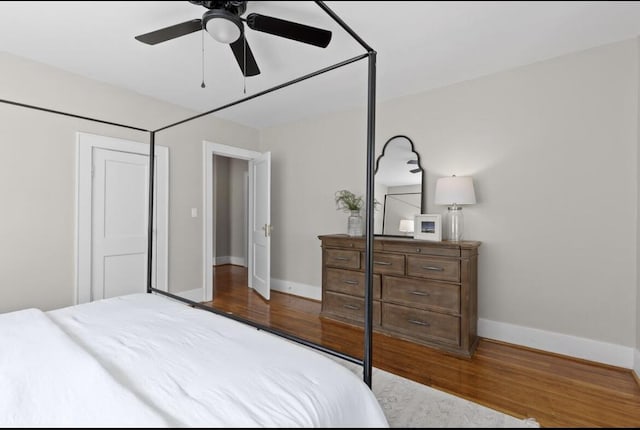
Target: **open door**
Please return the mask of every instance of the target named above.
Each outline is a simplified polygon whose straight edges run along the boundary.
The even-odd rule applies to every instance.
[[[268,301],[270,297],[270,240],[272,228],[270,218],[270,197],[271,155],[269,151],[256,158],[249,161],[249,193],[250,197],[249,206],[250,243],[249,258],[249,281],[252,288]]]

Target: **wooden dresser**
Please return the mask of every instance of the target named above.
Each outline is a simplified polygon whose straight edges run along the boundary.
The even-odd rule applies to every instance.
[[[466,357],[472,356],[477,345],[477,261],[480,242],[471,241],[453,242],[437,242],[403,238],[375,236],[374,244],[373,327],[376,331]],[[322,317],[363,326],[364,317],[365,253],[365,238],[345,235],[321,235],[322,249]]]

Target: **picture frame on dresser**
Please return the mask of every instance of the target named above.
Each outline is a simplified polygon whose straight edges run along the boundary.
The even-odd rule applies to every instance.
[[[442,229],[441,220],[442,218],[440,214],[420,214],[415,216],[414,223],[414,238],[416,239],[434,241],[442,241]]]

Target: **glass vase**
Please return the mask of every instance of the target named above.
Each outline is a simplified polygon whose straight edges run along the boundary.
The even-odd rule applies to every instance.
[[[363,236],[363,220],[358,210],[352,210],[348,218],[348,235],[353,237],[354,236]]]
[[[462,241],[463,233],[464,219],[461,206],[454,205],[448,208],[447,219],[448,223],[447,228],[447,239],[451,241]]]

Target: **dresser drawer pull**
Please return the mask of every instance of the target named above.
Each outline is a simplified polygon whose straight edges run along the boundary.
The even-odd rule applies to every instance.
[[[431,325],[427,322],[425,322],[417,320],[409,319],[410,320],[406,320],[410,323],[422,326],[426,326],[427,327]]]
[[[430,296],[430,293],[419,291],[412,291],[410,294],[418,296]]]
[[[418,253],[422,252],[421,251],[421,248],[417,248],[415,252]]]
[[[346,304],[344,304],[343,307],[347,309],[356,310],[360,310],[360,307],[356,305]]]
[[[378,261],[374,261],[375,264],[379,265],[388,266],[392,265],[392,263],[390,262]]]
[[[347,257],[337,256],[333,258],[336,260],[341,261],[347,261],[351,258]]]
[[[358,281],[352,280],[345,280],[344,283],[351,285],[358,285]]]
[[[444,268],[436,266],[422,266],[423,269],[431,271],[444,271]]]

